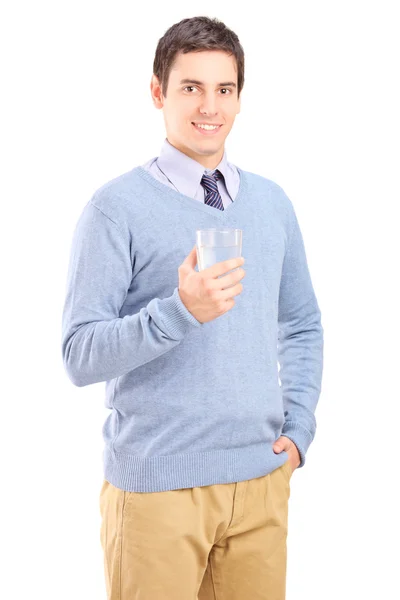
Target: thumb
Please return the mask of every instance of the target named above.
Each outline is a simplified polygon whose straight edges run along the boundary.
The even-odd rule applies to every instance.
[[[273,450],[278,453],[285,449],[287,440],[281,436],[281,437],[277,439],[273,445]]]
[[[197,262],[197,245],[195,244],[189,254],[184,260],[182,264],[183,264],[193,269],[196,266]]]

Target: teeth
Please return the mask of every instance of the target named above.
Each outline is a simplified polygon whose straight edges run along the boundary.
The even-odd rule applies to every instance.
[[[213,130],[219,127],[219,126],[202,125],[196,124],[195,126],[199,128],[205,129],[208,130]]]

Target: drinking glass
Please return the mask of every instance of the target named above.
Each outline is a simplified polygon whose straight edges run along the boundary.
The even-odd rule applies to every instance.
[[[242,249],[242,235],[243,231],[240,229],[224,229],[212,228],[206,229],[196,230],[197,261],[199,271],[206,269],[219,262],[234,258],[241,257]],[[233,269],[227,273],[237,270]],[[218,277],[226,275],[225,273]]]

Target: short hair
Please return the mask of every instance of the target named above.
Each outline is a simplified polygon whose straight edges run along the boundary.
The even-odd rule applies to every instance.
[[[196,52],[210,50],[217,50],[224,51],[235,57],[237,66],[237,91],[239,97],[244,84],[244,51],[237,35],[222,22],[216,18],[210,18],[206,16],[199,16],[190,18],[186,18],[171,26],[159,40],[156,50],[153,65],[153,74],[158,77],[163,94],[166,98],[169,76],[175,60],[180,53]]]

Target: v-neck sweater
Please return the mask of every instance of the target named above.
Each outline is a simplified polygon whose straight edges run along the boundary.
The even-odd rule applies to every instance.
[[[105,407],[110,411],[103,425],[105,479],[124,491],[152,492],[235,482],[262,476],[282,465],[288,458],[287,451],[276,454],[271,446],[281,434],[293,440],[299,451],[302,466],[316,430],[315,411],[321,389],[323,358],[323,332],[321,314],[311,280],[301,230],[291,199],[275,181],[239,168],[240,186],[235,201],[222,211],[180,193],[158,181],[140,165],[99,187],[84,207],[76,225],[71,246],[62,323],[62,357],[66,372],[73,384],[80,387],[105,382]],[[242,228],[245,278],[242,292],[236,297],[233,308],[210,322],[202,323],[192,315],[180,299],[178,268],[195,244],[195,229]]]

